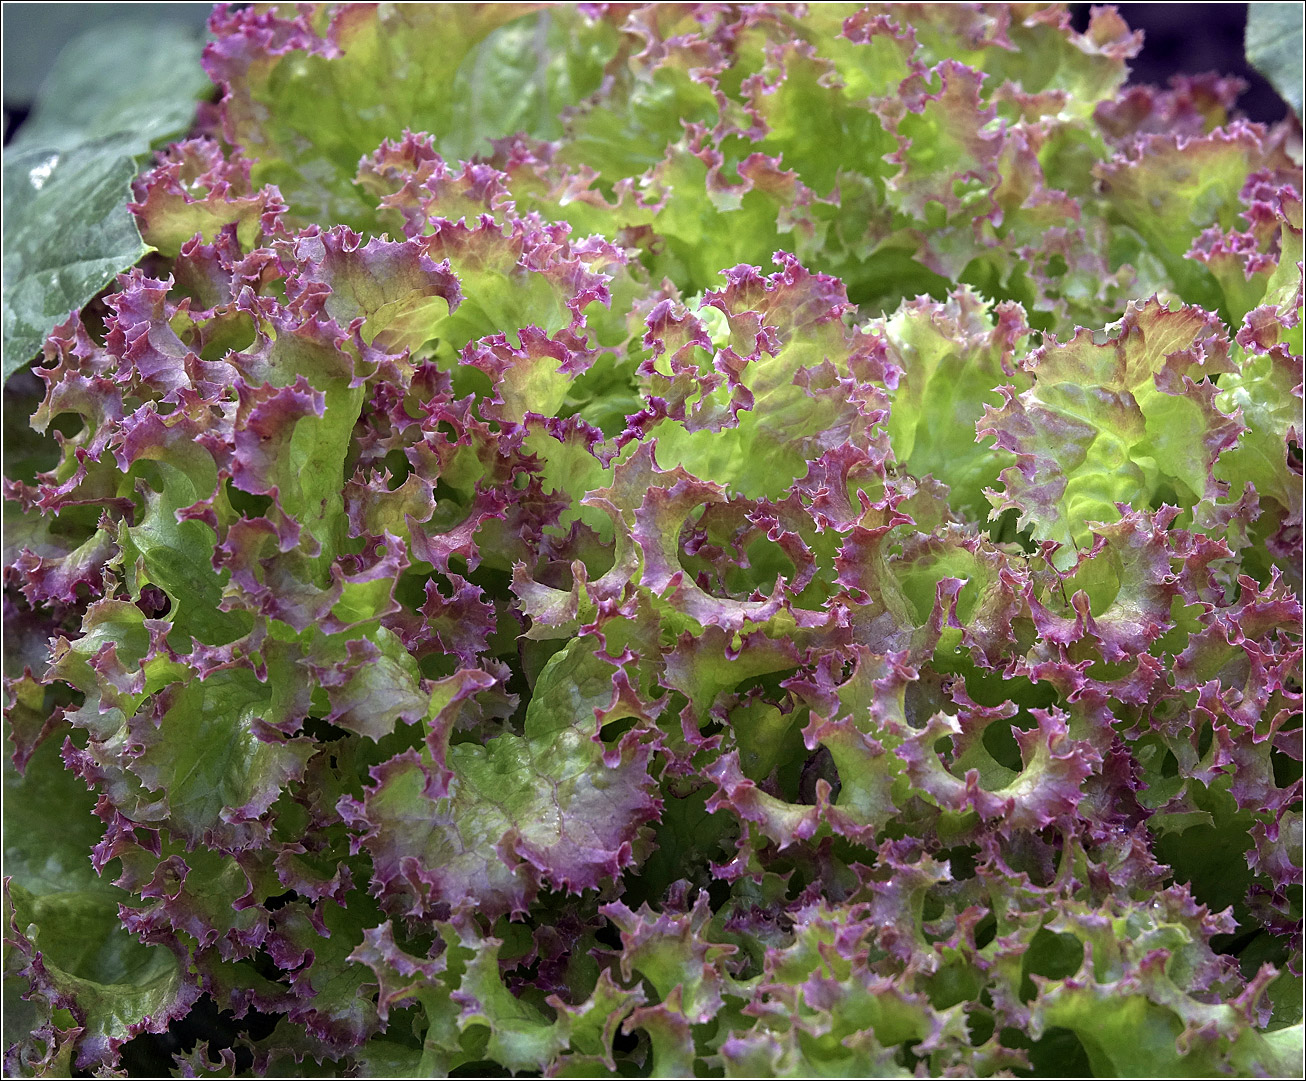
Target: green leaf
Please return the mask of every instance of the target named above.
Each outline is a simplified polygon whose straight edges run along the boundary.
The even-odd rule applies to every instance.
[[[1095,1076],[1211,1076],[1220,1066],[1231,1067],[1242,1075],[1294,1075],[1301,1067],[1301,1031],[1299,1026],[1264,1034],[1237,1020],[1235,1008],[1225,1005],[1204,1007],[1195,1000],[1178,995],[1164,1005],[1139,994],[1129,994],[1089,981],[1085,987],[1075,987],[1072,982],[1053,985],[1043,997],[1042,1017],[1049,1026],[1060,1026],[1074,1031],[1085,1048]],[[1208,1025],[1199,1038],[1179,1039],[1198,1027],[1191,1017],[1185,1031],[1184,1014],[1195,1015]]]
[[[118,272],[131,266],[149,250],[141,239],[126,204],[137,168],[138,140],[130,136],[113,136],[60,151],[39,147],[6,156],[4,164],[3,371],[4,379],[35,356],[52,327],[88,302]]]
[[[36,750],[24,776],[19,775],[8,755],[4,755],[4,836],[3,853],[5,874],[35,895],[92,889],[101,886],[90,865],[91,848],[101,840],[102,830],[93,813],[96,798],[76,776],[63,768],[58,752],[59,739],[48,739]],[[103,888],[117,893],[104,881]]]
[[[1118,521],[1117,503],[1137,505],[1163,497],[1186,508],[1219,491],[1211,472],[1218,454],[1235,440],[1241,427],[1212,403],[1217,390],[1206,376],[1230,369],[1218,340],[1223,330],[1211,314],[1193,306],[1171,311],[1155,300],[1130,305],[1117,332],[1101,341],[1082,327],[1069,342],[1047,344],[1024,364],[1035,380],[1032,388],[1017,395],[1006,389],[1002,409],[987,408],[978,433],[995,436],[997,448],[1015,454],[1017,464],[1002,470],[1003,492],[987,492],[997,514],[1011,507],[1020,510],[1019,526],[1030,526],[1037,540],[1053,539],[1064,545],[1055,558],[1061,568],[1073,564],[1076,547],[1090,541],[1090,523]]]
[[[512,1071],[540,1069],[567,1046],[566,1028],[549,1020],[529,1001],[515,996],[505,987],[501,979],[499,954],[502,940],[481,937],[474,932],[463,932],[461,946],[474,950],[459,987],[457,1001],[464,1007],[457,1021],[460,1032],[475,1027],[489,1029],[486,1056]],[[453,937],[445,930],[446,938]]]
[[[596,88],[602,65],[614,45],[610,28],[593,25],[560,7],[540,20],[530,17],[532,5],[402,5],[373,11],[319,10],[312,27],[331,37],[329,50],[318,40],[283,53],[267,53],[222,27],[230,52],[210,58],[210,72],[229,89],[225,102],[227,130],[255,161],[254,181],[276,183],[296,215],[374,229],[372,203],[360,197],[352,181],[360,157],[375,150],[383,139],[399,139],[406,128],[438,137],[442,153],[453,160],[486,151],[486,139],[507,135],[520,128],[547,138],[560,132],[557,111]]]
[[[411,906],[417,885],[435,903],[471,907],[493,915],[524,910],[544,884],[578,893],[601,884],[633,861],[632,844],[641,825],[655,818],[660,804],[650,796],[649,749],[631,732],[613,749],[596,740],[597,712],[604,712],[604,723],[637,714],[614,691],[614,665],[595,652],[594,639],[579,638],[549,660],[539,678],[525,718],[524,736],[506,733],[483,745],[464,741],[447,747],[454,710],[441,710],[426,741],[438,768],[447,761],[447,774],[433,782],[430,764],[409,751],[371,771],[378,784],[361,803],[341,802],[346,818],[371,828],[362,843],[371,851],[383,904],[398,896]],[[467,670],[453,677],[465,698],[480,672]]]
[[[1294,3],[1249,3],[1245,42],[1245,52],[1248,63],[1268,79],[1275,89],[1301,120],[1303,107],[1303,28],[1302,9]]]
[[[184,26],[151,22],[128,22],[109,28],[101,27],[72,41],[59,55],[43,85],[34,110],[11,144],[12,149],[51,148],[66,149],[113,134],[130,135],[143,146],[157,144],[187,130],[195,114],[195,101],[211,89],[211,84],[199,65],[200,40]]]
[[[667,418],[649,427],[649,434],[657,440],[657,460],[665,469],[681,466],[696,477],[725,485],[749,498],[775,498],[807,471],[807,463],[840,441],[864,439],[870,402],[877,392],[865,384],[854,397],[838,379],[860,374],[861,352],[869,343],[850,332],[841,320],[848,301],[841,282],[803,268],[796,260],[780,251],[774,258],[781,271],[765,278],[755,272],[730,271],[726,289],[708,294],[691,324],[696,335],[686,348],[676,336],[679,326],[651,330],[649,339],[675,355],[679,370],[654,366],[642,389],[647,396],[688,403],[684,420]],[[715,378],[714,358],[702,342],[710,327],[716,331],[715,347],[732,350],[739,368],[737,385]],[[772,337],[765,340],[756,334],[759,318]]]
[[[1240,194],[1250,173],[1277,166],[1271,147],[1250,128],[1235,126],[1185,140],[1176,135],[1153,136],[1146,153],[1129,156],[1120,154],[1091,168],[1111,212],[1134,230],[1164,267],[1173,291],[1185,301],[1216,311],[1223,294],[1209,270],[1186,257],[1193,243],[1204,230],[1214,226],[1227,231],[1235,226],[1243,209]]]
[[[953,292],[943,304],[921,296],[902,306],[886,324],[888,336],[904,374],[894,396],[888,430],[896,457],[918,478],[929,474],[949,485],[952,509],[976,518],[988,509],[982,490],[997,479],[1002,462],[999,454],[975,439],[975,424],[980,420],[986,399],[998,400],[994,387],[1013,381],[1012,369],[1025,350],[1027,329],[1011,305],[997,313],[968,287]]]
[[[211,565],[215,537],[211,528],[196,520],[179,521],[175,512],[214,492],[216,475],[211,458],[197,445],[176,441],[159,449],[158,461],[136,464],[135,472],[146,479],[145,512],[137,525],[120,527],[119,539],[129,573],[138,558],[149,580],[166,591],[177,607],[171,618],[179,634],[192,636],[204,642],[229,642],[248,629],[248,617],[219,610],[223,580]],[[129,577],[129,585],[138,591],[140,583]]]
[[[141,23],[99,29],[71,43],[55,63],[30,121],[17,136],[4,163],[3,379],[35,356],[49,331],[150,250],[142,240],[129,210],[130,184],[151,147],[186,132],[195,113],[195,102],[210,86],[199,66],[200,41],[180,28]]]
[[[169,802],[171,831],[193,842],[201,842],[210,830],[222,837],[222,816],[236,810],[248,820],[266,812],[288,780],[299,778],[313,745],[304,739],[275,743],[259,737],[258,722],[273,723],[292,711],[297,689],[293,668],[281,661],[268,684],[260,683],[250,670],[234,668],[213,673],[209,678],[173,685],[162,694],[163,721],[158,729],[144,734],[145,749],[129,766],[149,789],[165,791]]]
[[[6,757],[4,764],[4,863],[7,883],[5,963],[6,985],[30,991],[32,1003],[16,1013],[13,1030],[6,1024],[5,1045],[18,1041],[24,1057],[41,1038],[38,1025],[59,1021],[59,1012],[68,1009],[84,1031],[70,1033],[80,1055],[99,1056],[142,1028],[161,1030],[172,1017],[185,1012],[194,996],[175,955],[163,946],[142,945],[120,925],[118,905],[130,902],[130,895],[95,875],[89,855],[101,832],[92,811],[96,798],[59,760],[58,740],[48,740],[37,750],[21,778]],[[27,963],[33,950],[41,955],[41,967]]]

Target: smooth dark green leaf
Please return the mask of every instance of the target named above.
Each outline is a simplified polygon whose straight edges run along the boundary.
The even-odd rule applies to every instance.
[[[195,101],[210,86],[199,65],[200,41],[182,29],[140,23],[96,30],[68,45],[54,66],[29,123],[19,133],[4,164],[3,371],[4,379],[35,356],[50,330],[148,252],[129,210],[130,184],[151,147],[185,132],[194,117]]]
[[[1245,51],[1248,62],[1268,80],[1301,120],[1303,107],[1303,10],[1295,3],[1250,3],[1245,38]]]
[[[4,161],[3,372],[5,379],[32,358],[53,326],[89,301],[115,274],[132,265],[148,251],[126,206],[136,166],[137,140],[130,136],[115,136],[62,151],[36,147],[13,155]]]
[[[114,134],[131,135],[144,147],[185,132],[195,115],[195,101],[212,88],[199,64],[200,40],[184,26],[140,22],[100,28],[74,40],[61,52],[42,86],[37,106],[12,143],[13,150],[47,147],[66,149]]]

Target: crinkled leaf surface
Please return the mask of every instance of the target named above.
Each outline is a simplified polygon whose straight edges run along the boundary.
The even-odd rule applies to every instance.
[[[446,749],[447,771],[404,755],[372,771],[378,785],[348,813],[368,831],[365,842],[373,852],[378,892],[390,904],[411,912],[471,906],[492,914],[524,911],[541,883],[576,892],[595,887],[629,863],[636,830],[655,815],[658,806],[647,771],[649,750],[629,735],[608,759],[597,736],[596,712],[613,704],[611,666],[594,653],[594,643],[578,638],[548,662],[536,683],[522,737],[506,733],[482,747],[460,742]]]
[[[666,5],[251,6],[216,13],[206,61],[224,99],[134,182],[128,211],[157,253],[45,338],[40,393],[6,392],[32,434],[6,443],[5,694],[12,771],[6,773],[6,1072],[25,1075],[120,1071],[155,1053],[158,1073],[275,1075],[822,1076],[1191,1075],[1301,1073],[1301,177],[1294,130],[1240,121],[1237,80],[1185,75],[1163,89],[1126,82],[1140,39],[1113,8],[1095,8],[1081,33],[1060,5]],[[228,1035],[170,1061],[154,1032],[217,1008]],[[98,97],[75,115],[117,123]]]

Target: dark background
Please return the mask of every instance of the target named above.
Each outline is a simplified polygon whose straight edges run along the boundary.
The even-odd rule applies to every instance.
[[[1130,27],[1146,32],[1143,53],[1133,62],[1132,81],[1164,85],[1173,74],[1197,74],[1209,71],[1242,77],[1250,85],[1239,106],[1248,119],[1270,123],[1283,119],[1287,109],[1266,81],[1247,66],[1242,54],[1247,3],[1128,3],[1117,5]],[[124,18],[166,21],[202,28],[211,6],[205,3],[5,3],[3,9],[3,105],[6,142],[30,109],[42,79],[62,45],[86,29]],[[1070,4],[1075,27],[1081,30],[1088,25],[1090,4]]]
[[[1239,108],[1249,119],[1270,124],[1283,119],[1289,110],[1266,80],[1245,63],[1243,48],[1248,5],[1244,3],[1126,3],[1115,5],[1131,28],[1145,31],[1143,51],[1131,63],[1131,82],[1165,85],[1174,74],[1194,75],[1210,71],[1243,78],[1250,86],[1239,102]],[[1070,4],[1075,29],[1082,30],[1088,26],[1090,4]]]

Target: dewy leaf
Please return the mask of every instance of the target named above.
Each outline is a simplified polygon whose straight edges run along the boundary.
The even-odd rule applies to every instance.
[[[61,53],[44,85],[35,111],[6,153],[4,167],[3,376],[5,380],[38,352],[47,333],[148,251],[123,198],[151,146],[185,131],[194,119],[196,99],[209,88],[199,64],[199,41],[178,27],[126,23],[101,28],[74,41]]]
[[[1292,3],[1270,2],[1249,3],[1245,41],[1245,50],[1248,63],[1267,78],[1283,99],[1301,119],[1303,106],[1303,21],[1301,9]]]
[[[34,356],[52,327],[84,304],[119,272],[140,259],[148,251],[125,204],[137,169],[136,156],[142,148],[134,136],[111,136],[62,150],[40,147],[5,155],[4,186],[3,342],[5,379]]]

